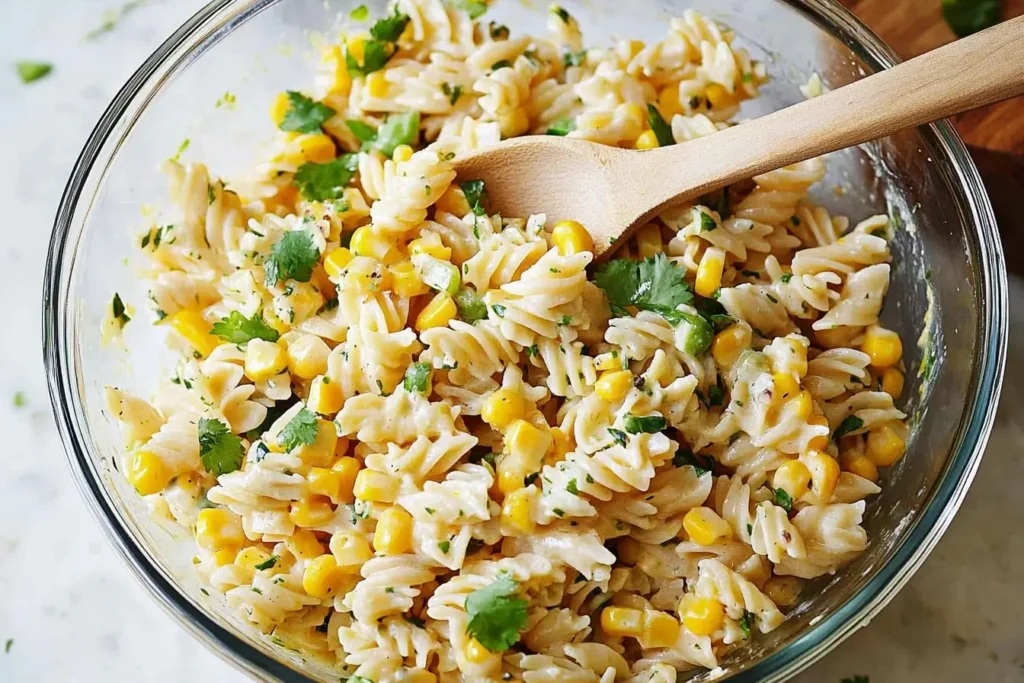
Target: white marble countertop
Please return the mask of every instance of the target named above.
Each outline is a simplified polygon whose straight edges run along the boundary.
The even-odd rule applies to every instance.
[[[56,202],[85,138],[108,101],[135,68],[175,27],[201,6],[202,0],[150,0],[122,19],[114,30],[90,41],[83,38],[119,0],[57,0],[30,2],[9,0],[0,4],[0,148],[8,161],[0,166],[0,205],[5,209],[0,264],[6,284],[0,292],[9,332],[0,337],[0,421],[6,441],[0,457],[0,681],[189,681],[193,683],[241,681],[244,677],[192,639],[145,594],[114,555],[74,488],[53,423],[47,396],[40,349],[40,296],[45,256]],[[917,681],[936,683],[970,680],[994,683],[1024,680],[1024,534],[1004,532],[1024,526],[1020,492],[1024,474],[1024,426],[1017,411],[1024,401],[1014,389],[1024,378],[1024,344],[1010,351],[1007,387],[986,459],[958,517],[927,563],[877,619],[796,680],[802,683],[837,683],[856,674],[870,676],[872,682]],[[25,87],[17,78],[12,64],[20,58],[54,62],[52,76]],[[1024,309],[1018,307],[1013,323],[1014,340],[1024,334]],[[1024,301],[1024,284],[1013,282],[1014,302]]]

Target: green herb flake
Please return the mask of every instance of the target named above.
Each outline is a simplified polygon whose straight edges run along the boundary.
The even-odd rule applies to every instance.
[[[503,318],[507,310],[505,306],[498,304],[494,304],[491,308],[496,315],[500,318]]]
[[[264,281],[267,287],[274,287],[279,281],[290,279],[302,282],[308,282],[319,259],[319,253],[314,243],[312,235],[304,230],[288,231],[280,240],[273,245],[271,252],[264,263],[265,275]]]
[[[408,392],[413,392],[426,393],[429,385],[432,367],[429,363],[417,362],[410,365],[405,374],[403,382],[403,388]]]
[[[533,344],[525,349],[528,357],[537,357],[539,354],[539,348],[537,344]]]
[[[659,313],[664,317],[676,315],[676,306],[692,302],[693,294],[688,284],[684,280],[685,270],[662,253],[638,262],[627,259],[617,259],[609,261],[599,268],[593,281],[607,294],[614,314],[619,316],[626,315],[626,307],[630,306]]]
[[[577,482],[575,478],[569,480],[568,484],[566,485],[566,489],[568,492],[578,496],[580,495],[578,489]]]
[[[781,488],[776,488],[774,491],[774,503],[786,510],[787,514],[792,512],[793,500],[789,493]]]
[[[488,3],[483,0],[450,0],[449,4],[455,9],[465,11],[468,15],[469,19],[474,20],[486,13],[488,9]]]
[[[680,448],[673,457],[673,465],[676,467],[690,466],[694,468],[695,474],[699,477],[704,475],[705,473],[712,472],[714,463],[709,457],[695,455],[692,450]]]
[[[118,323],[120,328],[123,329],[126,324],[132,319],[127,313],[124,305],[118,293],[116,293],[113,297],[111,306],[113,319]]]
[[[370,13],[366,5],[360,5],[351,11],[349,16],[354,21],[362,22],[368,20]]]
[[[279,125],[280,130],[291,132],[312,133],[321,132],[321,126],[336,113],[331,107],[315,101],[301,93],[296,91],[286,91],[289,107]]]
[[[503,68],[512,68],[513,65],[512,62],[506,59],[496,62],[490,66],[491,72],[499,70]]]
[[[850,415],[843,419],[836,429],[833,435],[833,439],[837,441],[843,436],[862,428],[864,425],[864,421],[860,418],[854,415]]]
[[[271,555],[268,559],[260,563],[255,565],[255,569],[260,571],[267,570],[273,568],[277,564],[280,559],[280,557],[276,555]]]
[[[211,331],[212,334],[230,343],[241,344],[257,338],[270,342],[276,342],[279,337],[279,333],[265,322],[260,313],[254,314],[251,318],[247,318],[238,311],[232,311],[228,316],[213,324]]]
[[[785,273],[781,276],[780,280],[783,284],[787,284],[791,281],[793,277],[793,273]]]
[[[467,286],[459,289],[453,298],[457,307],[459,317],[464,321],[472,324],[487,318],[487,308],[482,298],[479,296],[474,288]]]
[[[189,147],[191,143],[190,138],[185,138],[180,144],[175,153],[170,159],[175,162],[179,162],[181,156]],[[154,245],[158,247],[158,243]]]
[[[14,394],[13,401],[13,406],[16,408],[23,408],[28,405],[28,401],[27,397],[23,391],[18,391]]]
[[[558,17],[564,24],[568,25],[572,22],[572,18],[568,11],[558,5],[551,5],[550,11]]]
[[[755,616],[753,612],[745,611],[738,623],[744,635],[744,639],[746,640],[750,638],[752,629],[755,624]]]
[[[278,437],[278,443],[289,452],[302,445],[310,445],[315,442],[318,432],[318,422],[316,414],[304,407],[303,407],[281,431]]]
[[[623,425],[626,432],[630,434],[647,433],[658,433],[667,428],[667,420],[661,415],[637,416],[630,413],[625,416],[623,420]]]
[[[487,212],[483,204],[487,199],[487,192],[483,180],[470,180],[460,183],[460,187],[465,195],[467,202],[476,216],[484,216]]]
[[[718,226],[714,218],[709,214],[694,207],[694,211],[697,215],[697,220],[699,220],[700,230],[703,231],[714,231]]]
[[[574,118],[569,118],[556,121],[547,129],[546,134],[554,136],[565,136],[576,129],[576,123]]]
[[[469,594],[465,602],[465,607],[468,618],[466,629],[467,635],[476,638],[484,647],[493,652],[503,652],[519,641],[520,631],[526,626],[528,601],[514,597],[520,588],[508,572],[501,571],[493,583]]]
[[[441,85],[442,93],[448,98],[450,105],[454,106],[461,97],[463,91],[463,87],[460,83],[453,86],[446,82]]]
[[[612,428],[609,428],[608,431],[618,445],[625,447],[627,443],[628,438],[626,433],[620,430]]]
[[[9,638],[5,640],[4,650],[5,654],[10,653],[14,643],[14,638]]]
[[[20,79],[25,85],[41,79],[45,77],[52,72],[53,67],[50,63],[34,61],[16,61],[15,68]]]
[[[663,117],[657,107],[652,104],[647,104],[649,124],[657,139],[660,147],[670,146],[675,144],[674,137],[670,126]]]
[[[229,91],[227,91],[215,102],[215,108],[219,108],[224,107],[229,109],[233,108],[237,100],[235,95]]]
[[[331,201],[341,198],[344,190],[354,176],[358,167],[358,154],[344,154],[336,159],[323,163],[308,162],[298,167],[294,177],[294,182],[304,198],[311,201]]]
[[[442,541],[437,544],[440,551],[445,554],[449,553],[450,547],[450,542],[446,540],[447,541]]]
[[[200,460],[205,470],[215,476],[219,476],[240,469],[243,460],[244,450],[242,440],[237,436],[231,433],[225,423],[217,419],[200,418],[198,425],[198,438],[200,449]]]

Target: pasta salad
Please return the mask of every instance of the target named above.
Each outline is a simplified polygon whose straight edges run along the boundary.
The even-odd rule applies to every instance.
[[[493,215],[484,183],[455,175],[456,156],[522,134],[562,135],[642,150],[682,143],[734,124],[741,102],[755,97],[768,76],[725,28],[690,10],[671,22],[664,41],[585,48],[576,19],[555,5],[546,37],[520,36],[488,19],[484,2],[401,0],[374,22],[359,8],[339,44],[326,44],[312,87],[279,94],[269,112],[277,129],[274,154],[240,178],[219,179],[201,163],[166,162],[176,212],[137,238],[146,260],[146,293],[176,363],[150,400],[108,386],[107,407],[127,442],[121,470],[154,511],[188,529],[196,541],[195,566],[204,581],[273,641],[333,661],[349,682],[431,681],[676,681],[680,671],[717,668],[723,654],[780,625],[810,579],[837,572],[869,543],[861,521],[882,469],[902,457],[908,434],[897,400],[905,378],[900,337],[878,323],[890,272],[892,225],[882,214],[853,225],[809,201],[808,189],[825,175],[820,158],[778,170],[667,211],[627,240],[607,263],[594,266],[590,234],[578,221]],[[117,330],[131,319],[116,295],[106,323]]]

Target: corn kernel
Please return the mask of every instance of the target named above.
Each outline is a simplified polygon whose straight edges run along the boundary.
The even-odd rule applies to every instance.
[[[439,292],[422,310],[416,319],[415,326],[416,330],[421,332],[433,328],[446,326],[457,314],[457,308],[451,296],[445,292]]]
[[[414,152],[413,148],[405,143],[400,145],[396,146],[392,154],[392,159],[397,163],[404,162],[410,160]]]
[[[835,490],[840,471],[839,465],[834,458],[820,451],[812,451],[800,458],[811,473],[811,490],[822,502],[830,500]]]
[[[619,370],[615,371],[608,371],[602,374],[595,385],[595,391],[601,399],[610,403],[614,403],[622,399],[626,395],[633,384],[634,378],[633,374],[627,370]]]
[[[279,344],[256,338],[249,341],[246,345],[244,368],[246,377],[255,382],[268,379],[283,372],[288,367],[288,359],[285,349]]]
[[[902,343],[898,333],[873,324],[866,329],[860,349],[871,358],[871,364],[877,368],[886,368],[896,365],[902,357]]]
[[[410,255],[426,254],[442,261],[450,261],[452,253],[452,249],[444,245],[437,233],[432,233],[424,237],[417,238],[409,243],[408,247]]]
[[[904,384],[904,375],[901,371],[894,367],[889,367],[884,370],[881,377],[881,389],[895,399],[899,398],[902,393]]]
[[[334,461],[337,438],[336,428],[332,421],[317,418],[316,423],[317,431],[314,441],[309,444],[302,444],[293,450],[294,454],[300,458],[304,464],[314,467],[328,467]]]
[[[390,267],[391,279],[392,283],[391,287],[395,294],[405,297],[412,297],[428,293],[430,290],[429,286],[422,282],[418,274],[414,265],[408,261],[404,261]]]
[[[240,551],[234,560],[234,564],[253,572],[257,571],[257,565],[261,565],[270,559],[271,555],[264,550],[256,546],[250,546]]]
[[[312,528],[324,526],[331,522],[335,513],[333,508],[326,500],[314,497],[291,502],[289,512],[289,520],[297,526],[307,528]]]
[[[809,420],[812,416],[814,404],[810,391],[802,390],[786,402],[787,409],[791,411],[797,417],[803,420]]]
[[[329,545],[331,551],[340,567],[346,568],[350,573],[358,573],[362,565],[372,558],[373,553],[369,543],[363,536],[351,531],[341,531],[332,535]]]
[[[632,102],[617,106],[616,114],[633,122],[646,122],[648,118],[648,113],[645,107]]]
[[[691,540],[701,545],[711,545],[721,539],[726,539],[732,537],[732,530],[728,523],[713,510],[706,507],[696,507],[687,512],[683,519],[683,526]]]
[[[412,517],[403,508],[395,506],[384,511],[378,520],[373,539],[373,545],[376,551],[389,555],[398,555],[410,552],[413,546],[412,529]]]
[[[307,477],[310,492],[314,494],[330,498],[333,503],[338,504],[342,503],[343,474],[334,470],[317,467],[312,467]]]
[[[903,456],[906,446],[905,441],[901,436],[891,425],[886,424],[869,430],[867,441],[866,457],[877,466],[890,466],[896,462]]]
[[[680,622],[665,612],[654,610],[650,610],[645,613],[644,629],[638,641],[643,649],[671,647],[677,640],[681,629]]]
[[[594,246],[592,237],[581,223],[571,220],[558,221],[552,231],[552,241],[561,255],[567,256],[581,252],[592,251]]]
[[[723,86],[713,82],[705,91],[705,95],[710,102],[713,108],[725,108],[730,107],[736,104],[736,97]]]
[[[366,225],[355,230],[348,248],[357,256],[368,256],[386,265],[391,265],[400,261],[402,257],[395,244],[383,235],[376,233],[371,225]]]
[[[291,373],[305,379],[311,379],[326,373],[328,360],[331,350],[321,337],[311,334],[303,334],[287,345],[288,366]]]
[[[298,140],[298,144],[302,155],[306,161],[317,163],[324,163],[333,160],[336,155],[336,148],[331,138],[324,134],[319,133],[301,136]]]
[[[805,465],[798,460],[791,460],[784,463],[777,468],[773,477],[773,488],[784,490],[791,498],[798,499],[806,493],[809,489],[811,478],[811,473]]]
[[[646,130],[637,137],[634,146],[636,150],[647,150],[656,148],[660,146],[656,135],[653,130]]]
[[[841,457],[841,465],[843,470],[851,473],[873,482],[877,482],[879,474],[877,467],[869,458],[859,454],[843,454]]]
[[[339,412],[344,402],[344,397],[339,383],[333,382],[326,376],[321,376],[311,381],[309,393],[306,404],[308,408],[322,415],[329,415]]]
[[[502,429],[525,415],[526,406],[521,396],[516,392],[506,389],[499,389],[488,396],[481,410],[481,417],[485,422],[498,429]]]
[[[608,635],[615,637],[623,637],[627,636],[638,637],[643,634],[644,614],[641,610],[623,607],[606,607],[601,614],[600,622],[603,631]]]
[[[222,342],[210,333],[212,327],[197,310],[184,309],[166,318],[169,324],[179,334],[199,353],[203,356],[207,356]]]
[[[323,554],[324,550],[322,545],[315,534],[311,531],[307,529],[296,529],[294,533],[285,539],[285,544],[291,554],[296,558],[302,560],[310,560]]]
[[[348,95],[351,87],[351,79],[348,73],[345,58],[339,45],[330,45],[321,52],[321,62],[333,71],[334,79],[330,89],[330,94],[342,97]]]
[[[518,532],[525,535],[531,534],[534,530],[536,525],[531,515],[531,496],[527,489],[523,488],[514,491],[507,495],[502,506],[502,521]]]
[[[573,439],[571,435],[556,427],[550,430],[552,438],[553,446],[552,450],[547,456],[553,460],[549,464],[553,464],[564,459],[567,454],[573,451],[574,447]]]
[[[344,271],[341,284],[346,289],[365,294],[389,289],[390,284],[390,273],[384,269],[379,261],[369,256],[355,256]]]
[[[233,564],[237,553],[236,549],[232,548],[225,548],[214,552],[212,558],[213,564],[218,567],[221,567]]]
[[[238,548],[245,544],[245,538],[240,517],[225,508],[207,508],[199,511],[196,522],[196,540],[201,547],[207,550],[214,551],[226,548]]]
[[[337,488],[333,490],[332,501],[339,503],[351,503],[355,500],[354,491],[355,482],[360,468],[360,462],[355,458],[342,455],[331,465],[331,471],[338,475],[336,482]],[[337,456],[338,450],[336,446],[335,455]],[[348,441],[342,439],[338,441]]]
[[[764,586],[764,593],[775,603],[782,608],[795,606],[799,601],[802,588],[802,583],[800,579],[790,576],[776,576],[769,579]]]
[[[363,469],[358,472],[354,485],[354,494],[359,500],[387,503],[393,503],[397,498],[400,486],[400,480],[392,475],[368,469]]]
[[[595,362],[595,369],[599,371],[609,371],[622,369],[623,365],[621,358],[616,354],[614,355],[609,353],[607,354],[601,354]]]
[[[333,278],[338,278],[347,265],[351,262],[354,256],[348,248],[342,247],[333,250],[327,254],[324,260],[324,267],[328,275]]]
[[[660,112],[665,119],[670,122],[675,115],[684,113],[679,96],[679,87],[678,83],[673,83],[664,87],[659,94],[658,102]]]
[[[774,389],[772,398],[777,401],[783,401],[787,399],[795,397],[800,389],[799,383],[790,373],[773,373],[773,379]]]
[[[468,215],[472,210],[468,203],[464,193],[457,185],[452,184],[438,200],[435,205],[435,209],[440,212],[445,212],[460,217]]]
[[[362,34],[349,36],[346,42],[346,53],[354,58],[358,64],[363,65],[365,56],[365,45],[367,36]]]
[[[483,664],[498,657],[498,653],[493,653],[484,646],[475,638],[471,638],[466,643],[463,649],[464,656],[468,662],[475,664]]]
[[[279,92],[274,98],[271,103],[270,112],[270,117],[276,127],[281,125],[290,107],[290,102],[286,92]]]
[[[711,297],[721,286],[725,260],[725,254],[721,249],[714,247],[708,247],[703,254],[696,273],[694,290],[700,295],[706,297]]]
[[[513,423],[507,430],[505,434],[505,445],[510,455],[524,458],[524,462],[532,468],[530,472],[537,471],[545,455],[552,446],[553,438],[548,427],[540,428],[521,418]]]
[[[309,562],[303,573],[302,584],[306,593],[313,597],[320,598],[326,598],[338,592],[347,583],[347,576],[338,566],[332,554],[323,554]]]
[[[389,85],[383,71],[377,71],[369,74],[366,78],[366,86],[371,97],[380,98],[384,98],[388,96],[389,90]]]
[[[691,594],[686,594],[680,601],[678,608],[683,626],[694,635],[701,636],[709,636],[722,628],[725,620],[725,612],[723,607],[715,598],[701,597]]]
[[[829,439],[827,434],[818,434],[808,440],[807,446],[808,450],[817,450],[822,451],[827,449],[828,445]],[[818,415],[813,417],[808,421],[810,425],[819,426],[823,426],[827,428],[830,426],[826,417]]]
[[[730,326],[720,332],[714,337],[712,345],[712,355],[718,365],[723,366],[731,366],[739,357],[742,352],[750,347],[751,339],[751,333],[747,327],[738,323]]]
[[[165,489],[173,476],[172,472],[158,455],[146,450],[138,450],[133,454],[127,468],[126,477],[139,494],[145,496],[157,493]]]

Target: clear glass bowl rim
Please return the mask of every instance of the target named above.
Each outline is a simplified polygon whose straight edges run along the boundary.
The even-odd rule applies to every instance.
[[[73,169],[57,210],[47,258],[43,296],[43,349],[48,385],[54,416],[76,485],[116,551],[143,585],[167,612],[216,654],[256,678],[281,681],[306,680],[302,674],[248,644],[197,607],[149,558],[132,534],[99,478],[86,434],[75,370],[75,352],[68,322],[68,289],[76,248],[88,216],[91,194],[135,121],[164,82],[199,57],[208,47],[256,14],[282,0],[212,0],[164,41],[118,92],[91,133]],[[1005,363],[1008,328],[1008,300],[1005,264],[994,215],[977,170],[957,132],[945,120],[920,130],[951,169],[964,191],[979,247],[976,287],[983,303],[978,322],[978,349],[966,406],[950,459],[928,502],[890,559],[856,595],[782,647],[731,678],[736,681],[782,681],[811,665],[878,613],[918,569],[943,534],[963,500],[978,467],[994,421]],[[890,67],[901,61],[885,43],[846,9],[831,0],[781,0],[841,40],[874,70]]]

